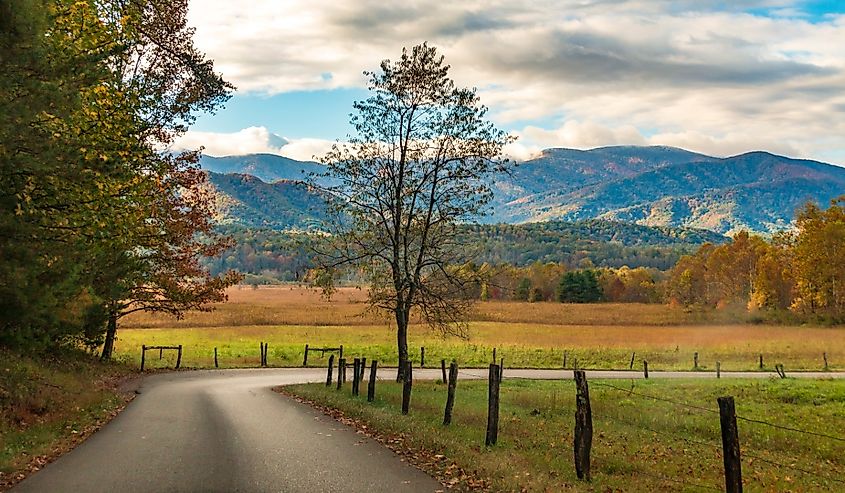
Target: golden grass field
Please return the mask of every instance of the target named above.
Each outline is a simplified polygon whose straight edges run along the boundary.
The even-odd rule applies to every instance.
[[[693,353],[699,352],[700,369],[712,371],[719,360],[724,370],[756,370],[762,352],[766,369],[771,370],[775,363],[783,363],[787,370],[823,370],[823,353],[827,353],[830,369],[845,369],[845,332],[844,328],[753,325],[737,322],[734,314],[724,312],[696,313],[664,305],[626,304],[577,305],[554,303],[480,302],[472,314],[467,338],[444,337],[417,323],[410,328],[411,352],[416,362],[420,345],[425,347],[429,365],[439,364],[439,358],[456,359],[464,366],[482,366],[488,362],[494,346],[510,367],[561,367],[564,350],[570,367],[576,358],[580,367],[628,369],[632,352],[636,352],[636,368],[646,358],[651,369],[693,369]],[[138,360],[141,345],[184,344],[183,366],[213,367],[213,348],[217,346],[221,367],[254,366],[259,362],[259,341],[270,342],[269,363],[274,366],[300,366],[304,347],[344,345],[346,356],[363,356],[388,365],[396,363],[395,334],[389,318],[366,311],[365,290],[343,287],[330,302],[323,300],[315,290],[287,286],[283,287],[231,288],[228,301],[208,313],[192,312],[179,321],[171,317],[139,313],[125,319],[118,334],[117,353],[121,358]],[[153,366],[173,365],[173,356],[158,360],[158,354],[147,362]],[[324,365],[327,359],[311,353],[308,365]]]

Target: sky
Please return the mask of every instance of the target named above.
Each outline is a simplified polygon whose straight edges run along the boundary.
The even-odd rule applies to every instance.
[[[757,150],[845,165],[845,1],[837,0],[505,0],[446,2],[439,0],[388,2],[381,0],[190,0],[189,23],[196,28],[195,43],[237,89],[223,110],[201,116],[175,148],[205,147],[207,155],[225,155],[268,152],[306,161],[320,155],[335,141],[343,141],[352,130],[348,123],[353,101],[367,98],[365,70],[376,70],[383,59],[397,60],[403,48],[426,41],[444,54],[457,85],[477,88],[490,120],[519,139],[506,150],[513,158],[526,159],[549,147],[589,148],[612,145],[670,145],[721,157]]]

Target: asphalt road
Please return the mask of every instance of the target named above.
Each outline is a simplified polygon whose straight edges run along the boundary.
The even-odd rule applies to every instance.
[[[252,370],[196,371],[161,374],[145,378],[134,401],[115,419],[75,449],[16,486],[14,492],[359,492],[430,492],[443,489],[438,482],[402,461],[396,454],[353,429],[271,390],[271,386],[324,380],[326,371],[319,369],[258,369]],[[530,378],[553,379],[572,378],[572,370],[529,370],[505,369],[505,378]],[[651,378],[716,378],[713,372],[650,372]],[[588,378],[643,378],[640,371],[588,371]],[[753,372],[722,372],[722,378],[772,378],[775,373]],[[845,378],[845,373],[806,373],[787,373],[795,377],[818,378]],[[486,378],[486,369],[461,370],[461,378]],[[440,370],[416,370],[415,378],[439,378]],[[394,370],[383,369],[385,378],[393,375]]]
[[[185,372],[157,375],[144,380],[138,396],[121,414],[79,446],[18,485],[14,492],[333,492],[430,492],[443,488],[437,481],[403,462],[390,450],[333,419],[272,391],[274,385],[325,379],[322,370],[233,370]]]

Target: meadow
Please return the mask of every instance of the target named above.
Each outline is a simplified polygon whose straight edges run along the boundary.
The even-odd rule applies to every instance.
[[[440,359],[455,359],[464,367],[482,367],[489,362],[494,346],[507,367],[536,368],[561,368],[566,351],[568,367],[576,363],[583,368],[628,369],[633,352],[637,368],[645,358],[653,370],[693,370],[694,353],[699,352],[699,370],[713,370],[718,360],[725,371],[759,369],[759,355],[763,354],[765,370],[770,370],[779,362],[788,370],[824,370],[823,354],[827,354],[829,369],[845,369],[845,329],[832,327],[754,325],[743,321],[746,314],[727,311],[693,312],[670,306],[654,304],[589,304],[533,303],[490,301],[476,304],[465,338],[443,337],[417,322],[410,329],[410,349],[413,360],[419,362],[419,347],[425,347],[428,366],[437,365]],[[188,367],[214,367],[213,350],[217,347],[220,367],[258,366],[260,342],[268,342],[270,366],[301,366],[305,344],[316,347],[344,345],[345,355],[378,359],[382,365],[396,365],[395,333],[389,317],[366,311],[364,290],[344,287],[328,302],[313,290],[293,286],[252,288],[230,288],[228,302],[217,305],[212,312],[190,312],[181,320],[154,314],[137,313],[123,320],[116,345],[117,357],[137,366],[142,345],[184,345],[182,365]],[[175,355],[148,354],[147,367],[173,366]],[[309,354],[309,366],[324,366],[329,355]]]
[[[487,381],[458,381],[452,426],[442,426],[446,386],[438,382],[414,381],[409,416],[400,415],[402,385],[378,381],[375,402],[367,403],[365,386],[360,397],[352,397],[348,384],[340,391],[318,384],[284,387],[281,391],[339,411],[426,470],[461,491],[481,487],[491,491],[724,491],[724,482],[717,396],[735,395],[738,416],[835,437],[817,436],[740,419],[738,423],[743,458],[742,465],[745,491],[842,491],[845,486],[845,443],[840,436],[845,409],[845,381],[762,380],[707,380],[589,381],[593,419],[592,482],[587,484],[576,479],[572,456],[575,391],[572,381],[504,380],[501,384],[499,441],[494,447],[484,447],[487,405]]]

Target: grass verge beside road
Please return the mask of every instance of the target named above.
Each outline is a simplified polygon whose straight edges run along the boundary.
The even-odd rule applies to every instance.
[[[128,397],[117,389],[119,384],[131,374],[126,366],[115,364],[102,364],[85,354],[74,354],[33,358],[21,356],[2,349],[0,353],[0,491],[5,491],[30,473],[37,471],[49,462],[85,439],[116,414],[128,401]]]
[[[452,426],[441,426],[447,387],[437,382],[414,381],[410,416],[401,416],[401,385],[378,381],[376,402],[367,404],[364,384],[360,397],[352,398],[348,384],[340,391],[317,384],[284,387],[282,391],[339,411],[412,456],[422,457],[421,466],[461,490],[480,483],[494,491],[693,491],[724,489],[717,396],[735,395],[738,415],[817,434],[808,434],[744,420],[739,421],[745,491],[841,491],[845,486],[845,442],[819,435],[843,436],[841,424],[845,418],[845,381],[754,380],[712,380],[590,381],[594,433],[592,455],[593,483],[577,481],[572,460],[575,389],[571,381],[506,380],[502,383],[499,443],[491,448],[484,447],[487,401],[486,381],[459,381]]]

